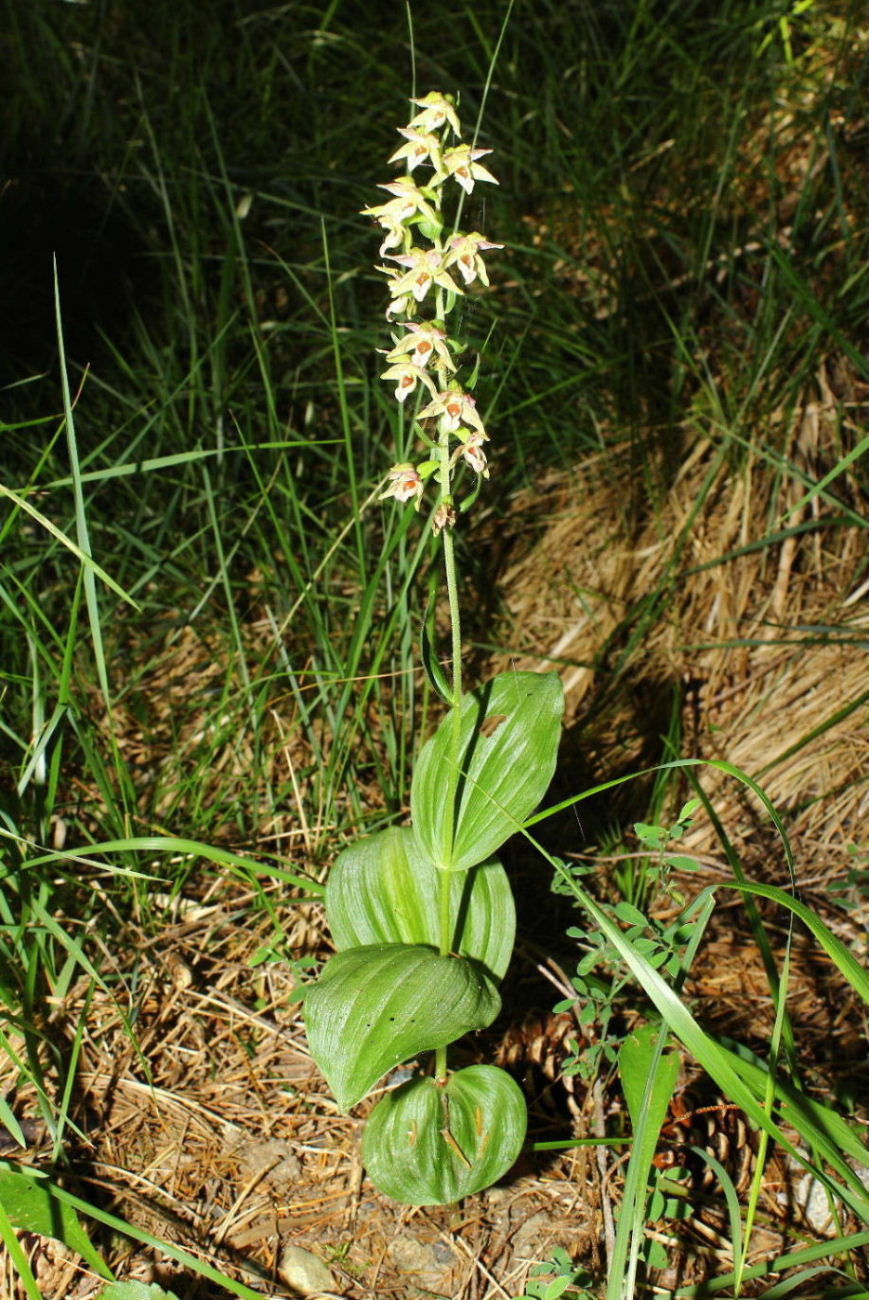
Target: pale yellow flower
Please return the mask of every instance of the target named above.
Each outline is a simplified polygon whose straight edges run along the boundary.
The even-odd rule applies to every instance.
[[[387,354],[388,360],[397,360],[409,353],[413,365],[425,367],[434,356],[434,365],[440,369],[452,371],[456,370],[447,342],[448,337],[445,331],[430,323],[416,323],[408,321],[403,324],[408,332]]]
[[[409,360],[397,361],[381,374],[381,379],[397,380],[395,395],[399,402],[404,402],[409,395],[415,390],[417,382],[421,382],[433,396],[437,391],[433,381],[425,369]]]
[[[432,92],[421,98],[410,101],[423,110],[414,116],[408,124],[409,128],[414,128],[428,132],[439,129],[447,122],[456,136],[460,136],[461,129],[453,97],[439,92]]]
[[[443,153],[439,170],[445,175],[454,176],[466,193],[471,194],[477,180],[498,184],[497,179],[476,160],[492,152],[490,149],[477,149],[465,144],[447,150]]]
[[[405,221],[418,214],[437,224],[437,216],[427,197],[410,176],[403,176],[392,182],[382,183],[377,187],[387,191],[394,197],[385,203],[361,210],[362,214],[375,217],[381,225],[387,225]]]
[[[471,283],[478,277],[484,285],[488,286],[489,282],[483,259],[480,255],[482,251],[503,248],[503,245],[487,241],[478,231],[467,234],[457,234],[449,237],[449,250],[444,262],[447,267],[456,265],[466,285]]]
[[[486,478],[490,477],[487,459],[482,447],[482,442],[489,440],[486,434],[461,430],[460,432],[468,432],[470,436],[458,446],[451,459],[451,464],[455,464],[459,459],[463,459],[477,474]]]
[[[398,281],[402,278],[394,267],[380,266],[375,268],[389,277],[387,286],[390,296],[390,302],[385,313],[387,320],[413,314],[415,307],[415,300],[410,290],[398,290]]]
[[[422,302],[434,284],[460,295],[462,291],[446,270],[443,263],[443,256],[436,248],[424,249],[411,248],[407,253],[400,255],[393,255],[393,259],[401,265],[409,268],[406,274],[398,278],[390,288],[393,298],[411,293],[417,302]]]
[[[418,511],[424,488],[424,483],[417,470],[411,463],[403,463],[393,466],[388,473],[390,484],[380,496],[380,500],[394,498],[400,502],[406,502],[414,498],[415,507]]]
[[[448,432],[457,432],[462,425],[467,425],[483,439],[487,437],[482,421],[476,410],[476,403],[473,397],[457,388],[449,388],[437,394],[433,401],[419,412],[419,419],[434,417],[443,420],[443,428]]]
[[[393,163],[406,159],[408,170],[412,172],[416,166],[426,162],[437,168],[440,160],[441,143],[439,137],[431,133],[416,130],[409,128],[399,128],[400,134],[404,136],[407,142],[403,145],[390,157],[389,162]]]

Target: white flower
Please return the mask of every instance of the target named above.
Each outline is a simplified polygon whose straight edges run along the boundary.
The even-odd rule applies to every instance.
[[[476,403],[472,396],[457,388],[449,388],[437,394],[434,400],[418,413],[418,419],[436,417],[443,420],[443,429],[448,432],[456,432],[462,424],[469,425],[483,440],[487,437],[482,421],[476,411]]]
[[[432,222],[437,223],[437,216],[426,196],[410,176],[403,176],[392,182],[379,184],[378,188],[384,189],[394,197],[388,202],[361,210],[362,214],[374,216],[381,225],[392,225],[405,221],[419,213]]]
[[[424,368],[408,360],[403,360],[391,366],[379,376],[383,379],[397,380],[395,395],[399,402],[403,402],[415,389],[418,381],[422,382],[431,395],[435,395],[437,390],[431,378]]]
[[[421,98],[410,101],[424,110],[414,116],[407,126],[428,132],[439,129],[447,122],[457,137],[461,134],[460,122],[456,112],[454,98],[439,92],[432,92]]]
[[[382,266],[375,268],[389,277],[387,286],[391,300],[386,310],[386,316],[387,320],[414,313],[415,305],[414,298],[409,289],[403,290],[398,289],[399,280],[403,278],[394,267]]]
[[[391,484],[380,496],[380,501],[392,497],[402,503],[415,498],[415,507],[418,511],[424,488],[424,483],[416,468],[410,463],[403,463],[394,466],[387,474]]]
[[[454,176],[466,193],[472,193],[475,181],[479,180],[497,184],[497,179],[485,168],[478,163],[477,159],[492,152],[490,149],[475,149],[463,143],[443,153],[439,170],[445,175]]]
[[[400,295],[412,294],[417,302],[422,302],[434,283],[456,294],[461,294],[462,290],[452,279],[444,267],[442,254],[435,248],[423,249],[412,248],[404,255],[393,255],[393,260],[409,269],[405,275],[398,278],[389,289],[394,298]]]
[[[489,472],[487,459],[481,443],[488,440],[487,436],[478,432],[472,432],[468,430],[461,430],[460,433],[467,432],[469,436],[458,446],[451,459],[451,464],[455,464],[460,457],[479,475],[489,479]]]
[[[444,263],[447,267],[456,264],[463,280],[466,285],[472,283],[478,276],[484,285],[489,285],[489,280],[483,260],[480,255],[482,251],[504,248],[502,244],[498,244],[487,241],[478,231],[467,234],[458,234],[451,236],[448,242],[450,247]]]
[[[408,294],[391,299],[386,309],[385,315],[387,320],[399,319],[412,313],[415,305],[412,295]]]
[[[408,170],[412,172],[417,165],[429,161],[436,169],[439,165],[441,145],[440,139],[433,134],[408,128],[400,128],[399,132],[408,142],[398,148],[388,161],[392,164],[406,158]]]
[[[408,246],[411,241],[411,233],[401,221],[380,218],[379,223],[387,232],[379,248],[379,253],[381,257],[389,255],[389,251],[394,248]]]
[[[436,358],[434,364],[441,369],[452,371],[456,369],[447,342],[448,337],[445,331],[430,323],[416,323],[408,321],[403,323],[408,333],[386,354],[389,360],[397,360],[411,352],[410,361],[416,366],[425,367],[432,358]]]

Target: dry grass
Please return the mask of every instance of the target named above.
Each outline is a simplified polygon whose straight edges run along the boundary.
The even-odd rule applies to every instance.
[[[510,659],[518,667],[560,667],[568,700],[568,717],[582,733],[581,743],[588,765],[603,778],[636,765],[647,751],[648,722],[661,723],[656,700],[682,690],[682,756],[727,760],[761,781],[798,842],[804,867],[820,857],[838,872],[861,835],[869,748],[855,704],[865,692],[864,536],[858,528],[839,525],[760,545],[768,534],[832,516],[836,507],[815,497],[808,505],[800,504],[807,491],[793,475],[781,489],[776,472],[750,455],[736,471],[710,438],[685,431],[689,450],[656,509],[632,509],[631,464],[602,455],[568,476],[550,480],[535,504],[522,501],[519,514],[544,520],[539,538],[503,579],[511,617],[503,641],[527,651]],[[788,435],[797,469],[823,472],[836,452],[842,411],[821,371],[815,395],[807,396]],[[732,779],[708,769],[703,783],[729,833],[741,843],[756,833],[759,814]],[[838,485],[856,509],[866,508],[865,496],[853,477]],[[710,827],[693,835],[688,846],[699,854],[715,849]],[[844,428],[854,427],[846,410]]]
[[[156,943],[138,935],[135,975],[119,961],[117,999],[98,993],[91,1003],[71,1119],[84,1133],[70,1153],[76,1176],[63,1179],[68,1188],[163,1239],[177,1243],[276,1297],[296,1294],[280,1277],[286,1247],[302,1246],[329,1263],[335,1292],[348,1297],[438,1295],[476,1297],[518,1294],[529,1263],[558,1242],[592,1239],[578,1155],[526,1170],[510,1185],[474,1199],[461,1210],[407,1210],[384,1199],[365,1182],[358,1155],[359,1119],[340,1114],[309,1056],[291,978],[285,966],[250,967],[250,958],[268,935],[238,923],[249,914],[251,898],[226,890],[219,901],[186,900],[177,924],[167,926]],[[32,1242],[32,1260],[46,1300],[88,1300],[100,1286],[51,1243]],[[159,1281],[186,1296],[218,1294],[152,1259],[151,1252],[116,1242],[106,1256],[122,1277]],[[83,983],[53,1013],[49,1030],[56,1041],[68,1041],[84,1009],[87,990]],[[34,1123],[29,1161],[44,1160],[49,1140],[44,1128]],[[298,948],[320,946],[306,922],[295,922]],[[22,1112],[36,1113],[32,1093],[20,1096]],[[19,1295],[10,1272],[2,1294]]]

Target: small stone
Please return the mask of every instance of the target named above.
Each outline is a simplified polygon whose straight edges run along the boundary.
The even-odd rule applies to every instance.
[[[316,1254],[297,1246],[289,1245],[282,1249],[278,1266],[278,1273],[283,1282],[302,1295],[309,1296],[324,1292],[334,1292],[335,1280],[330,1270]]]
[[[282,1139],[266,1139],[258,1140],[246,1135],[230,1149],[230,1153],[248,1174],[261,1175],[277,1184],[288,1184],[298,1179],[301,1167],[290,1143]]]
[[[394,1265],[399,1272],[409,1276],[415,1285],[424,1289],[437,1291],[441,1290],[455,1262],[455,1253],[450,1247],[438,1242],[424,1242],[410,1236],[401,1236],[394,1239],[388,1248],[388,1253]]]
[[[415,1274],[428,1273],[437,1268],[437,1262],[434,1258],[430,1244],[421,1242],[410,1236],[401,1236],[394,1239],[388,1247],[388,1253],[393,1263],[397,1269],[403,1272]]]
[[[538,1212],[523,1222],[514,1235],[512,1241],[515,1259],[527,1262],[538,1260],[546,1255],[546,1247],[553,1237],[551,1217],[547,1213]]]

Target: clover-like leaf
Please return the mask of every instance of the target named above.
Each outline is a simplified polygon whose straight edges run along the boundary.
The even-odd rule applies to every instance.
[[[509,1075],[495,1066],[472,1066],[452,1075],[443,1086],[430,1078],[415,1078],[380,1100],[367,1122],[362,1145],[363,1161],[375,1186],[392,1198],[408,1205],[449,1204],[491,1185],[507,1172],[519,1156],[526,1132],[527,1108],[521,1089]]]
[[[390,1068],[422,1051],[443,1047],[469,1031],[487,1027],[499,1012],[500,1000],[496,987],[479,963],[453,956],[440,956],[435,949],[418,945],[380,944],[350,948],[331,957],[305,999],[305,1020],[310,1050],[343,1111],[353,1107]]]
[[[395,828],[364,838],[340,853],[330,873],[325,896],[327,915],[336,947],[340,950],[367,944],[395,942],[439,946],[439,893],[443,875],[419,851],[411,828]],[[464,872],[450,872],[451,951],[479,961],[493,978],[500,979],[507,969],[515,937],[515,905],[505,871],[495,858]]]
[[[453,780],[452,738],[453,714],[448,714],[420,753],[410,791],[414,834],[421,854],[440,868],[464,870],[487,859],[517,828],[539,803],[554,773],[564,706],[563,689],[558,675],[514,672],[497,676],[479,690],[464,696],[461,706],[461,743],[454,803],[452,839],[446,796]]]

